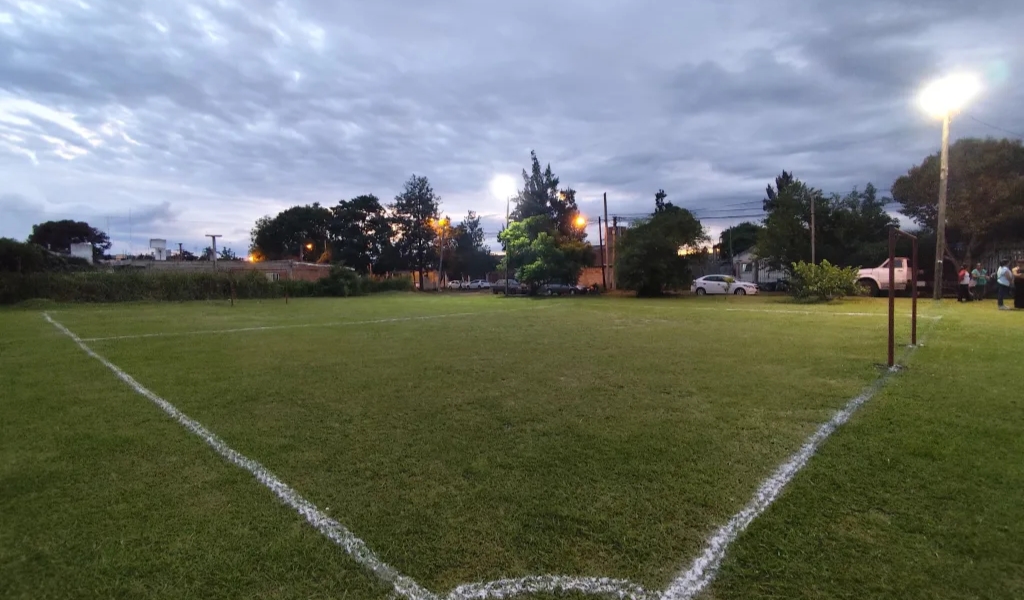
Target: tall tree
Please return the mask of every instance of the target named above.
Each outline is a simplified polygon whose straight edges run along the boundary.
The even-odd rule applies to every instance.
[[[112,246],[107,234],[95,228],[91,227],[88,223],[70,220],[62,220],[60,221],[49,221],[33,226],[32,232],[27,241],[44,247],[56,252],[70,252],[70,245],[77,243],[90,243],[93,247],[93,259],[101,258],[106,250]]]
[[[391,207],[397,240],[395,245],[399,256],[409,268],[419,273],[419,281],[423,282],[424,272],[432,266],[437,258],[435,245],[437,234],[432,224],[438,217],[440,198],[435,194],[426,177],[412,175],[405,184],[402,193],[396,196]]]
[[[485,235],[480,218],[475,211],[470,211],[459,225],[453,228],[453,247],[450,260],[446,259],[449,273],[456,278],[482,278],[496,267],[497,261],[491,253],[489,247],[484,244]]]
[[[229,247],[225,247],[219,251],[220,259],[228,261],[236,261],[240,260],[236,253]]]
[[[692,278],[688,259],[679,252],[686,247],[696,247],[707,239],[703,226],[689,211],[664,201],[663,191],[656,195],[656,209],[651,217],[634,222],[621,236],[616,245],[616,260],[615,277],[619,287],[635,291],[638,296],[659,296],[669,290],[680,289],[690,284]]]
[[[947,202],[947,256],[959,263],[970,263],[975,258],[1005,242],[1018,243],[1024,239],[1024,146],[1020,140],[964,138],[957,141],[949,147],[949,172]],[[895,181],[892,188],[893,199],[902,206],[901,212],[929,231],[936,230],[939,177],[939,154],[933,154]]]
[[[331,209],[332,215],[329,229],[333,243],[333,260],[365,274],[371,271],[379,273],[394,270],[397,265],[387,264],[388,260],[393,257],[393,240],[394,234],[391,220],[377,197],[371,194],[340,201]]]
[[[754,247],[762,230],[762,226],[751,222],[744,222],[724,230],[719,237],[719,241],[718,248],[723,259],[731,261],[734,255],[739,255]]]
[[[770,184],[766,190],[766,197],[763,201],[764,210],[767,214],[764,225],[758,236],[757,254],[775,267],[787,266],[798,261],[809,262],[811,257],[810,215],[811,202],[815,203],[816,216],[824,217],[829,205],[820,190],[809,187],[794,177],[792,173],[784,171],[776,179],[774,189]]]
[[[522,220],[530,217],[543,215],[554,221],[561,236],[582,239],[580,230],[574,226],[574,220],[579,213],[575,198],[576,192],[571,188],[559,189],[560,180],[553,172],[549,164],[542,170],[535,151],[531,151],[531,171],[522,170],[523,188],[513,200],[517,206],[511,215],[514,220]]]
[[[314,260],[319,257],[329,237],[329,227],[332,217],[331,211],[317,203],[311,205],[291,207],[273,217],[266,216],[258,219],[251,233],[251,250],[269,260],[279,260],[299,257],[303,260]]]

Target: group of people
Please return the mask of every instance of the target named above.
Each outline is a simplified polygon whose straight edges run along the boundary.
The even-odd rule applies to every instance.
[[[1010,259],[1002,259],[995,275],[997,291],[997,304],[999,310],[1011,310],[1005,303],[1005,299],[1014,298],[1014,308],[1024,309],[1024,260],[1020,260],[1015,268],[1010,269]],[[968,265],[963,265],[958,273],[958,302],[965,302],[985,300],[989,280],[989,273],[979,262],[973,270],[969,270]]]

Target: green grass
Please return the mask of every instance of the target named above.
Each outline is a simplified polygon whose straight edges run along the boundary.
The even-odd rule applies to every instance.
[[[883,301],[858,300],[831,307],[780,305],[778,299],[720,298],[651,301],[622,298],[529,300],[480,295],[421,296],[397,294],[352,299],[211,303],[53,306],[50,314],[83,338],[154,335],[89,341],[89,346],[268,469],[366,541],[383,559],[437,593],[462,583],[549,573],[623,578],[659,590],[700,551],[707,536],[747,502],[760,481],[830,415],[877,377],[885,355],[884,318],[835,314],[884,311]],[[391,593],[244,472],[228,464],[43,320],[39,310],[0,310],[0,598],[134,597],[387,598]],[[789,597],[1012,597],[1021,590],[1022,454],[1020,397],[1011,393],[1022,375],[1020,315],[969,306],[933,308],[929,301],[922,311],[945,318],[920,324],[932,337],[888,388],[830,440],[775,504],[733,546],[709,595],[716,598]],[[244,332],[194,332],[277,326]]]

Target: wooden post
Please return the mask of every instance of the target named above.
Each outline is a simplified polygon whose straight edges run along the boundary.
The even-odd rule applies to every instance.
[[[895,244],[896,234],[894,229],[890,227],[889,234],[889,278],[888,301],[889,305],[888,322],[888,368],[894,367],[895,356],[894,355],[894,340],[895,326],[894,319],[895,297]]]
[[[598,219],[599,231],[599,245],[601,249],[602,286],[603,290],[607,292],[607,287],[606,251],[604,239],[604,235],[602,221],[602,219],[599,215]]]

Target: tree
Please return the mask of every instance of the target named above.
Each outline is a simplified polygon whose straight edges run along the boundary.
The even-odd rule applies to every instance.
[[[564,238],[559,234],[556,223],[546,215],[536,215],[513,223],[499,234],[499,239],[506,248],[506,256],[498,266],[499,270],[504,270],[505,261],[511,259],[511,266],[515,267],[516,278],[534,289],[547,282],[556,281],[574,283],[578,280],[583,268],[588,265],[592,253],[590,245],[584,242]]]
[[[358,196],[348,201],[343,200],[331,209],[332,215],[329,230],[333,243],[333,260],[354,269],[360,273],[376,272],[380,273],[396,269],[397,265],[387,263],[387,259],[393,259],[392,239],[394,235],[392,223],[379,199],[371,194]]]
[[[274,217],[266,216],[258,219],[251,233],[251,251],[257,252],[268,260],[279,260],[299,257],[303,260],[315,258],[317,250],[323,248],[329,236],[329,227],[333,212],[317,203],[311,205],[297,206],[286,209]],[[309,244],[313,245],[312,251],[305,248]]]
[[[828,205],[821,191],[807,186],[788,172],[784,171],[776,179],[775,189],[770,184],[766,190],[766,197],[763,201],[764,210],[767,214],[763,228],[759,233],[756,247],[758,255],[776,268],[789,265],[798,261],[811,261],[810,211],[811,202],[815,203],[816,216],[825,217],[824,213]]]
[[[438,218],[440,198],[435,194],[426,177],[412,175],[405,184],[402,193],[396,196],[394,202],[390,207],[392,211],[394,227],[397,238],[395,246],[400,260],[412,270],[419,273],[419,281],[423,282],[424,273],[437,259],[435,244],[437,234],[431,223]]]
[[[206,246],[199,256],[198,260],[203,261],[212,261],[214,254],[213,248],[210,246]]]
[[[220,259],[228,261],[237,261],[241,260],[233,250],[229,247],[225,247],[219,251]]]
[[[531,169],[529,173],[524,169],[522,173],[523,181],[523,188],[513,200],[517,206],[511,215],[513,220],[521,220],[535,216],[546,216],[556,223],[559,234],[565,237],[583,239],[582,234],[574,224],[574,220],[579,213],[575,198],[576,192],[571,188],[559,189],[559,179],[553,172],[549,163],[542,171],[535,151],[531,151]]]
[[[559,180],[548,164],[542,171],[535,152],[531,152],[531,172],[523,171],[523,188],[514,199],[516,206],[513,216],[516,222],[498,235],[506,251],[506,257],[499,265],[500,270],[510,257],[519,278],[534,287],[549,281],[577,282],[583,268],[592,262],[592,248],[586,241],[586,230],[576,226],[575,221],[579,213],[575,198],[576,192],[571,188],[559,189]]]
[[[944,253],[957,263],[972,263],[973,259],[1005,242],[1020,242],[1024,237],[1024,146],[1020,140],[964,138],[957,141],[949,147],[949,172],[947,202],[947,247]],[[939,154],[933,154],[896,181],[892,187],[893,199],[901,205],[901,212],[929,231],[935,231],[937,222],[937,204],[939,181]]]
[[[485,235],[481,225],[480,218],[475,211],[469,211],[461,223],[452,229],[452,236],[453,244],[450,259],[446,260],[448,271],[457,279],[466,278],[481,278],[496,268],[498,262],[484,243]]]
[[[616,264],[615,273],[617,284],[620,288],[632,290],[639,296],[659,296],[670,290],[681,289],[689,285],[692,279],[688,259],[682,255],[682,249],[687,247],[694,248],[707,239],[704,228],[691,212],[664,201],[665,196],[662,190],[656,196],[656,210],[651,217],[634,222],[621,236],[616,245]]]
[[[90,243],[93,247],[93,259],[99,259],[112,245],[107,234],[95,228],[91,227],[88,223],[69,220],[49,221],[33,226],[32,233],[27,239],[28,243],[36,244],[55,252],[69,253],[72,244],[81,243]]]
[[[751,222],[744,222],[724,230],[720,236],[718,247],[723,260],[732,260],[734,255],[739,255],[754,247],[762,230],[762,226]]]

